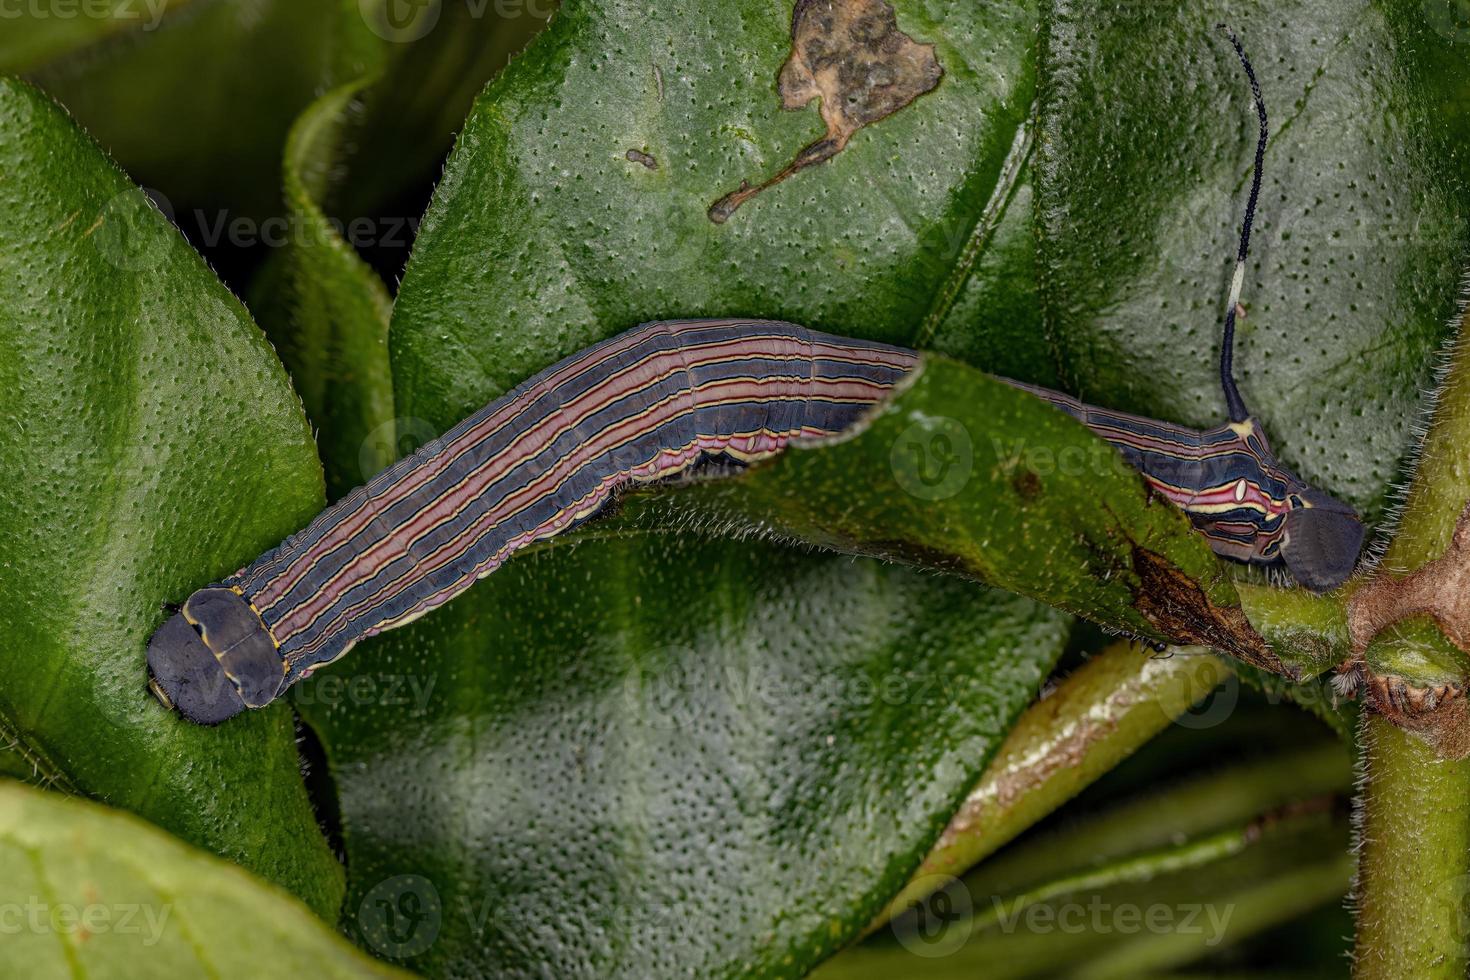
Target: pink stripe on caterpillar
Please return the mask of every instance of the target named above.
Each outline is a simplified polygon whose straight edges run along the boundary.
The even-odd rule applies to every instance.
[[[331,587],[350,571],[360,581],[369,581],[399,555],[409,553],[417,542],[463,512],[484,489],[464,485],[437,498],[432,506],[437,513],[451,507],[451,512],[426,526],[427,507],[411,520],[392,529],[391,533],[337,572],[312,599],[293,610],[276,624],[277,634],[287,640],[317,625],[319,616],[338,595]],[[537,500],[557,492],[574,470],[569,457],[561,457],[546,472],[500,500],[459,534],[413,564],[412,575],[430,575],[458,557],[492,527],[513,518]],[[585,460],[613,450],[645,431],[665,424],[680,414],[677,392],[599,432],[593,440],[579,447],[580,457]],[[775,380],[767,378],[720,379],[706,388],[721,395],[713,404],[770,399],[761,390]],[[864,382],[847,381],[828,383],[818,380],[819,395],[843,402],[877,401],[887,389]],[[330,628],[378,600],[401,579],[390,579],[368,596],[339,612],[326,624]],[[368,560],[375,553],[387,556],[376,563]]]
[[[395,488],[403,496],[408,496],[458,461],[474,445],[497,434],[531,410],[537,399],[559,384],[576,380],[587,370],[602,364],[605,358],[630,348],[647,339],[647,334],[626,336],[594,360],[589,352],[544,378],[515,399],[507,401],[484,419],[454,438],[441,453],[410,472]],[[284,568],[273,572],[273,576],[260,590],[259,595],[264,601],[262,609],[268,611],[312,570],[321,557],[350,540],[377,515],[367,513],[371,498],[365,498],[357,508],[340,517],[330,533],[296,557]],[[649,360],[668,355],[669,351],[661,348],[652,350],[616,379],[624,394],[641,385],[636,370]],[[712,342],[709,346],[732,346],[749,345],[761,338],[743,337]]]

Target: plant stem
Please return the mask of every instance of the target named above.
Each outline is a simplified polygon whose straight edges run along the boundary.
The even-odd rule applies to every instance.
[[[1201,773],[1156,792],[1146,792],[1079,821],[1035,832],[990,858],[965,877],[966,884],[974,894],[1003,894],[1027,889],[1039,879],[1064,877],[1080,869],[1125,861],[1127,857],[1179,845],[1181,840],[1197,841],[1225,828],[1251,824],[1263,815],[1331,797],[1345,798],[1352,790],[1354,774],[1350,754],[1341,741],[1325,738],[1301,748]]]
[[[1013,917],[1029,906],[1063,896],[1094,891],[1121,883],[1144,883],[1161,876],[1199,868],[1241,853],[1254,844],[1265,834],[1301,823],[1330,823],[1330,814],[1320,807],[1301,815],[1288,817],[1276,824],[1264,823],[1254,820],[1228,827],[1194,839],[1079,870],[1038,884],[1021,893],[982,908],[973,918],[976,929],[988,928],[999,920]]]
[[[1350,652],[1346,612],[1341,595],[1315,595],[1303,589],[1287,589],[1238,581],[1236,589],[1252,627],[1266,639],[1284,663],[1298,670],[1303,681],[1321,674],[1348,659]]]
[[[1337,859],[1317,862],[1302,868],[1292,868],[1257,885],[1229,894],[1224,903],[1234,910],[1230,942],[1236,942],[1282,924],[1340,896],[1351,871],[1351,858],[1345,853]],[[1158,975],[1154,972],[1193,961],[1201,952],[1188,936],[1174,931],[1144,937],[1138,942],[1095,957],[1072,973],[1073,980],[1098,980]],[[1220,980],[1220,975],[1212,973],[1206,975]]]
[[[1467,964],[1466,902],[1470,897],[1470,761],[1444,761],[1424,741],[1368,712],[1361,728],[1364,780],[1359,802],[1359,867],[1355,889],[1357,920],[1355,976],[1363,980],[1409,977],[1465,977]],[[1464,448],[1470,444],[1470,343],[1464,321],[1437,398],[1434,415],[1404,507],[1401,524],[1380,565],[1386,572],[1410,572],[1446,553],[1457,520],[1470,495],[1470,464]],[[1398,641],[1387,639],[1382,659],[1394,660]]]
[[[1231,674],[1226,662],[1197,648],[1184,648],[1169,658],[1150,657],[1130,642],[1112,645],[1065,679],[1054,691],[1028,708],[1009,734],[979,782],[911,880],[868,929],[876,929],[898,912],[920,901],[1043,818],[1139,748]]]
[[[1470,798],[1470,761],[1441,761],[1426,743],[1379,717],[1366,714],[1361,732],[1367,778],[1358,804],[1360,851],[1356,893],[1357,923],[1355,976],[1361,980],[1465,977],[1467,966],[1467,929],[1470,925],[1470,821],[1465,817]]]

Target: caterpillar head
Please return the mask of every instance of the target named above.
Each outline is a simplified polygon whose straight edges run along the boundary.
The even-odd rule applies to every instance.
[[[178,611],[154,633],[148,644],[149,688],[161,702],[195,723],[211,725],[220,723],[248,707],[262,707],[275,698],[284,685],[283,662],[258,616],[237,592],[224,588],[206,588],[193,593]]]
[[[1343,584],[1355,569],[1365,532],[1361,519],[1351,507],[1326,493],[1305,487],[1294,496],[1292,509],[1285,516],[1285,534],[1280,549],[1281,559],[1297,582],[1313,592],[1328,592]]]

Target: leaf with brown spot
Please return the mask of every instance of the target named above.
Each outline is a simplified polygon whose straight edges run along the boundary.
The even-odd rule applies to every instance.
[[[630,527],[683,526],[701,518],[725,529],[772,530],[836,550],[897,560],[968,577],[1046,602],[1119,632],[1160,642],[1208,645],[1263,670],[1297,680],[1308,666],[1282,660],[1252,627],[1239,603],[1226,566],[1214,557],[1182,512],[1147,490],[1140,476],[1081,424],[1036,398],[940,357],[928,357],[908,388],[855,432],[828,446],[796,448],[734,480],[709,482],[678,494],[634,494],[627,499],[620,522]],[[1033,460],[1097,459],[1085,480],[1043,477],[1007,448],[1023,438]],[[950,466],[934,466],[940,444],[951,454]],[[1101,458],[1090,454],[1094,443],[1104,451]]]
[[[444,428],[557,359],[652,317],[757,315],[958,356],[974,368],[1056,387],[1176,422],[1218,422],[1214,348],[1251,146],[1244,85],[1204,6],[1120,5],[1051,18],[1058,5],[892,0],[899,24],[944,66],[943,84],[855,136],[827,165],[807,167],[721,226],[706,213],[720,194],[825,149],[827,119],[784,110],[776,89],[793,54],[791,2],[665,5],[653,19],[638,5],[567,2],[546,36],[483,93],[446,168],[395,305],[391,345],[398,410]],[[680,520],[643,532],[604,523],[573,549],[553,545],[529,564],[513,564],[447,609],[335,668],[345,678],[387,661],[415,663],[455,698],[423,718],[382,706],[308,709],[339,775],[357,903],[380,876],[434,869],[450,908],[466,895],[512,909],[477,936],[450,917],[426,967],[513,974],[803,973],[854,928],[919,854],[917,835],[883,824],[928,771],[895,766],[914,732],[941,747],[974,712],[958,703],[939,726],[909,706],[881,746],[849,740],[880,722],[832,705],[793,711],[784,693],[760,712],[768,739],[753,746],[739,728],[715,745],[728,713],[719,684],[678,686],[673,706],[701,719],[678,739],[638,729],[646,707],[623,696],[645,675],[700,678],[724,666],[831,674],[870,655],[841,634],[854,609],[894,610],[902,625],[932,587],[977,601],[991,593],[941,574],[885,579],[902,604],[860,588],[871,562],[839,560],[854,578],[817,576],[831,558],[689,537],[690,529],[788,535],[810,546],[869,549],[1032,595],[1122,630],[1159,635],[1135,604],[1149,566],[1135,567],[1130,541],[1176,565],[1204,594],[1165,593],[1154,619],[1191,621],[1234,607],[1232,577],[1175,510],[1147,496],[1136,474],[1066,470],[1055,450],[1103,445],[1063,417],[977,376],[950,365],[944,391],[910,389],[889,427],[686,493]],[[1339,490],[1317,447],[1335,448],[1365,481],[1394,434],[1356,451],[1352,424],[1328,442],[1279,437],[1290,421],[1276,388],[1252,389],[1267,351],[1312,354],[1269,361],[1274,383],[1317,390],[1332,323],[1385,322],[1375,304],[1329,309],[1326,279],[1293,277],[1314,240],[1263,233],[1240,366],[1282,454]],[[1335,61],[1298,116],[1295,133],[1329,115],[1372,122],[1335,131],[1331,149],[1412,146],[1424,130],[1336,83],[1378,65],[1417,99],[1421,77],[1362,3],[1342,15],[1293,3],[1269,16],[1242,11],[1240,26],[1283,109],[1299,100],[1324,52],[1316,27],[1343,28],[1376,58]],[[894,476],[943,479],[944,465],[918,466],[883,436],[944,432],[940,415],[973,423],[973,487],[941,500],[907,493]],[[938,595],[913,635],[882,614],[862,620],[907,642],[905,670],[972,636]],[[1417,244],[1368,281],[1399,324],[1424,324],[1405,284],[1438,282]],[[717,796],[730,758],[784,787],[844,787],[807,809],[802,800]],[[1306,205],[1339,180],[1335,165],[1317,171],[1319,141],[1273,143],[1267,180],[1284,155],[1308,160],[1281,191]],[[428,823],[410,835],[374,801],[404,789],[469,823]],[[1008,459],[1036,447],[1054,454],[1035,498],[1025,500]],[[1381,256],[1341,243],[1333,268],[1360,277]],[[1352,225],[1355,213],[1326,194],[1317,214]],[[1422,330],[1391,348],[1409,364],[1426,346]],[[1139,46],[1134,21],[1148,21],[1169,43]],[[1441,197],[1397,199],[1396,212],[1417,216]],[[1123,266],[1157,260],[1162,272],[1140,283]],[[685,657],[661,648],[668,636],[701,640]],[[955,785],[975,776],[988,748],[956,768]],[[996,689],[1016,675],[1010,668],[966,681]],[[896,772],[882,793],[868,794],[873,772]],[[706,886],[704,854],[721,863],[716,888]],[[629,147],[657,158],[657,172],[626,158]],[[1417,159],[1428,168],[1447,158],[1429,144]],[[1136,398],[1159,380],[1170,387],[1147,405]],[[375,749],[408,743],[414,751],[389,757]],[[599,749],[619,776],[602,782]],[[860,832],[831,832],[856,813]],[[792,747],[794,765],[764,746]],[[679,917],[649,917],[677,902]]]
[[[1295,665],[1285,666],[1253,627],[1238,604],[1222,606],[1213,601],[1198,581],[1165,556],[1136,545],[1132,548],[1133,568],[1140,582],[1134,606],[1161,634],[1178,642],[1196,643],[1215,648],[1254,666],[1294,680],[1300,679],[1300,671]]]
[[[746,182],[710,207],[708,214],[712,222],[724,223],[744,202],[805,168],[825,162],[843,150],[854,133],[865,126],[888,117],[938,85],[943,73],[932,44],[920,44],[899,29],[894,8],[885,0],[797,0],[792,23],[792,52],[778,76],[783,109],[796,110],[819,98],[821,116],[828,130],[822,137],[803,148],[786,168],[755,187]]]

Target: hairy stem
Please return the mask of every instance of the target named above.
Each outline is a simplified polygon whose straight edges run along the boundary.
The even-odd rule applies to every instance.
[[[1348,659],[1350,652],[1346,610],[1340,595],[1315,595],[1300,588],[1284,588],[1240,582],[1236,588],[1251,626],[1264,637],[1285,664],[1296,669],[1304,680],[1320,675]]]
[[[1360,842],[1357,894],[1356,977],[1372,979],[1396,977],[1464,977],[1467,965],[1466,905],[1470,884],[1470,761],[1445,761],[1420,739],[1370,712],[1363,723],[1364,783],[1358,803]],[[1410,573],[1445,554],[1470,493],[1470,460],[1464,449],[1470,442],[1470,341],[1464,323],[1447,369],[1396,536],[1387,549],[1381,567],[1385,574]],[[1374,645],[1377,660],[1388,665],[1412,652],[1395,649],[1403,644],[1385,632]]]
[[[1401,978],[1464,978],[1467,967],[1467,928],[1470,924],[1470,823],[1465,814],[1470,795],[1470,761],[1445,762],[1427,744],[1380,717],[1365,714],[1362,732],[1366,781],[1358,804],[1360,845],[1357,887],[1356,977],[1362,980]]]

